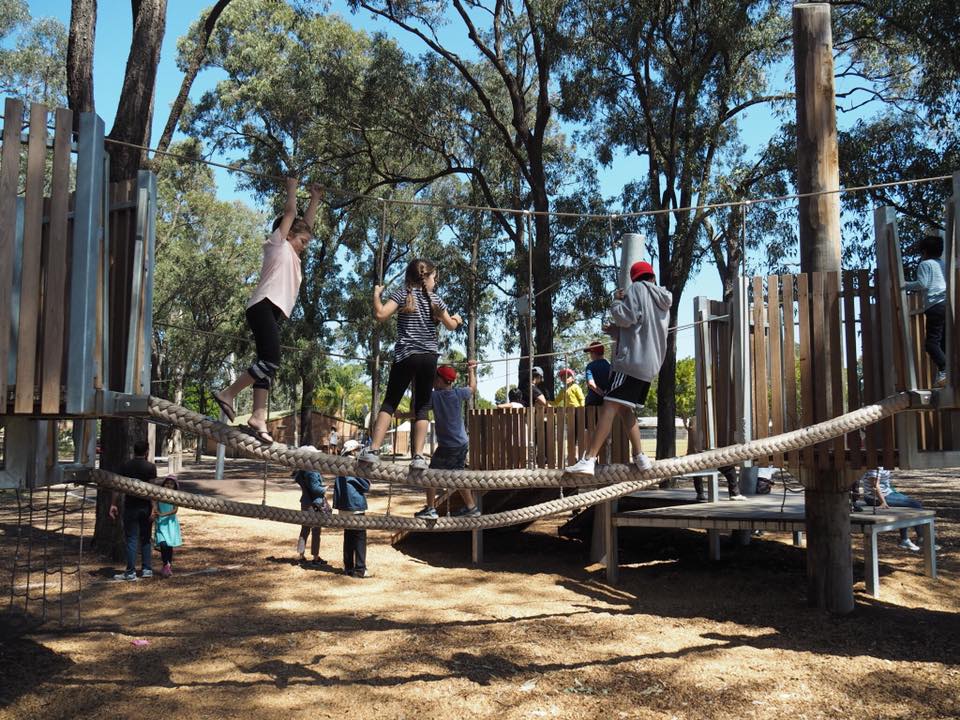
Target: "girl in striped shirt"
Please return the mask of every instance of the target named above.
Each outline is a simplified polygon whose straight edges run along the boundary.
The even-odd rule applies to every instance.
[[[424,259],[414,259],[408,264],[405,274],[405,287],[396,291],[384,302],[381,297],[383,285],[375,285],[373,302],[375,320],[383,322],[399,311],[397,324],[398,330],[393,363],[391,367],[386,391],[372,433],[370,447],[357,457],[361,462],[376,463],[380,459],[378,453],[398,404],[407,388],[413,383],[412,413],[415,419],[411,440],[412,452],[411,469],[422,470],[428,468],[422,453],[429,422],[430,403],[439,352],[437,326],[442,323],[448,330],[456,330],[463,322],[459,314],[449,315],[446,304],[434,292],[437,280],[437,271],[433,263]]]

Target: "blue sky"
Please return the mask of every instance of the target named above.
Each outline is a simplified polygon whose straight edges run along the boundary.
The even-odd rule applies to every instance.
[[[120,92],[132,28],[129,5],[121,0],[101,0],[97,27],[94,67],[94,86],[96,105],[109,130]],[[170,0],[166,34],[162,50],[157,83],[153,138],[158,139],[167,115],[167,109],[178,91],[182,76],[176,65],[176,43],[207,3]],[[683,297],[678,299],[681,325],[691,322],[693,298],[696,294],[718,299],[721,293],[717,271],[708,262],[689,283]],[[615,196],[641,169],[636,158],[620,156],[608,168],[598,167],[601,188],[605,196]],[[410,52],[419,53],[425,50],[421,43],[385,23],[376,21],[365,14],[352,15],[342,1],[331,3],[331,11],[340,13],[355,26],[392,35]],[[777,126],[764,108],[746,116],[743,121],[745,136],[753,148],[763,144]],[[69,25],[70,3],[66,0],[29,0],[32,16],[54,16]],[[237,190],[234,177],[219,169],[216,173],[220,197],[227,199],[240,199],[255,204],[247,194]],[[219,78],[214,72],[207,71],[199,75],[192,88],[191,97],[198,98],[204,91],[213,87]],[[678,338],[678,357],[693,356],[693,332],[689,329],[680,332]],[[503,384],[503,365],[497,365],[497,379],[481,383],[481,393],[492,398],[493,389]],[[468,41],[458,24],[451,24],[451,37],[442,40],[465,47]],[[510,367],[511,383],[516,381],[516,365]],[[583,147],[580,154],[589,158],[589,148]],[[781,75],[791,72],[786,64]],[[190,12],[177,12],[186,5]],[[564,347],[562,339],[557,342],[558,347]],[[498,354],[491,350],[488,355]]]

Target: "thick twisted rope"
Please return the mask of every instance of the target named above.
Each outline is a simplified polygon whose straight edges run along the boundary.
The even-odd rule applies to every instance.
[[[91,472],[91,481],[99,486],[140,497],[148,498],[202,511],[302,525],[347,529],[376,529],[394,531],[427,531],[448,532],[496,528],[525,523],[574,509],[591,505],[654,486],[659,482],[657,478],[621,483],[580,494],[518,509],[474,517],[444,517],[434,521],[393,515],[337,515],[246,503],[174,490],[101,470]]]
[[[486,471],[474,470],[437,470],[413,471],[392,463],[366,464],[347,457],[334,456],[276,443],[266,446],[239,428],[228,426],[165,400],[150,397],[149,408],[152,416],[188,431],[235,447],[245,456],[300,469],[313,470],[332,475],[348,475],[424,488],[469,488],[481,490],[599,486],[660,479],[735,464],[756,458],[792,451],[832,439],[866,426],[910,407],[910,393],[899,393],[873,404],[806,428],[692,455],[656,461],[652,469],[642,472],[631,465],[620,464],[599,466],[595,476],[570,475],[559,469],[521,469]]]

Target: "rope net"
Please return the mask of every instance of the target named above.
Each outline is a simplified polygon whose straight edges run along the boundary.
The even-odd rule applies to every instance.
[[[333,515],[245,503],[183,492],[97,470],[92,472],[90,481],[102,487],[198,510],[302,525],[349,529],[371,529],[444,532],[489,529],[530,522],[563,512],[611,500],[652,487],[662,479],[741,462],[758,457],[798,450],[851,432],[911,407],[910,394],[904,392],[832,419],[799,430],[687,456],[656,461],[651,469],[642,472],[630,465],[599,465],[596,476],[577,476],[553,469],[531,469],[488,471],[450,470],[413,471],[388,463],[373,465],[346,458],[279,444],[264,446],[245,432],[164,400],[151,397],[148,405],[152,416],[182,429],[231,445],[248,457],[270,461],[293,468],[311,470],[331,475],[350,475],[422,488],[469,488],[481,490],[603,486],[579,494],[518,509],[476,517],[451,517],[434,520],[380,515]]]

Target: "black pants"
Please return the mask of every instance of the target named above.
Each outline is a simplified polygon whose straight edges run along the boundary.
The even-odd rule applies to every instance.
[[[727,480],[728,494],[732,496],[740,494],[739,482],[734,466],[726,466],[718,468],[718,472]],[[700,496],[704,495],[703,481],[702,477],[694,477],[694,485],[697,495]]]
[[[926,321],[926,335],[924,349],[930,356],[939,371],[945,371],[946,365],[945,348],[945,303],[942,302],[932,306],[925,311]]]
[[[159,548],[163,564],[171,564],[173,556],[173,548],[165,543],[160,543]]]
[[[127,498],[125,504],[123,518],[127,560],[126,571],[131,572],[135,571],[137,554],[139,549],[142,569],[152,570],[151,562],[152,542],[151,531],[152,527],[151,510],[149,503],[139,503]]]
[[[380,411],[393,415],[409,385],[413,380],[413,399],[411,407],[416,420],[428,420],[431,404],[432,391],[437,369],[437,355],[430,353],[411,355],[398,362],[394,362],[391,367],[385,396]]]
[[[256,358],[254,363],[248,368],[248,372],[254,380],[253,388],[270,389],[272,382],[280,363],[280,342],[279,323],[283,315],[282,311],[266,298],[246,309],[246,319],[254,337],[256,348]]]
[[[343,564],[345,573],[352,573],[356,572],[363,573],[367,570],[365,562],[366,554],[366,529],[344,529],[343,554]]]

